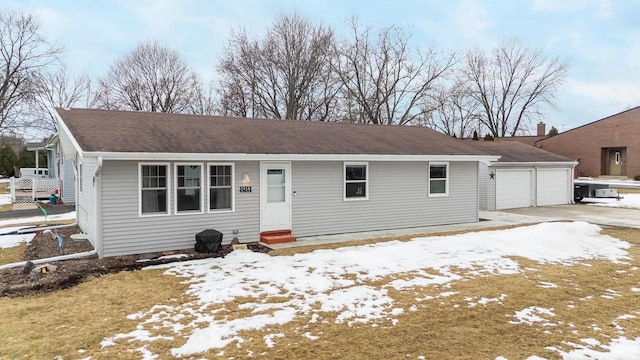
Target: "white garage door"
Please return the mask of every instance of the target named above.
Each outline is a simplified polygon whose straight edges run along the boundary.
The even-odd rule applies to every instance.
[[[537,206],[569,204],[571,200],[569,180],[570,170],[566,169],[538,169],[537,174]]]
[[[504,209],[528,207],[532,206],[532,177],[533,171],[524,169],[515,170],[496,170],[496,209]]]

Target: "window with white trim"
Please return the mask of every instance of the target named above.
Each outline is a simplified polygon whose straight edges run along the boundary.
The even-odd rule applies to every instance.
[[[145,215],[165,215],[169,213],[168,208],[169,183],[168,170],[168,164],[139,164],[139,181],[140,187],[139,191],[140,197],[140,214]]]
[[[429,196],[447,196],[449,188],[448,175],[448,163],[429,163],[429,171],[428,192]]]
[[[233,164],[208,164],[209,174],[209,211],[233,211],[234,201],[233,202],[234,176],[234,168]]]
[[[364,200],[368,199],[368,163],[364,162],[365,163],[344,163],[344,200]]]
[[[176,163],[175,168],[176,186],[175,191],[176,209],[176,213],[191,212],[202,212],[203,208],[202,203],[202,164],[196,164]]]

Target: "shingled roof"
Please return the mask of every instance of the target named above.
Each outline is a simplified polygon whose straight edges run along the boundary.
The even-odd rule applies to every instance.
[[[500,155],[499,163],[516,162],[571,162],[571,160],[562,156],[520,142],[510,141],[481,141],[471,141],[471,145],[488,153]]]
[[[403,155],[492,155],[463,141],[458,140],[424,127],[389,126],[265,119],[256,119],[210,116],[88,109],[56,109],[62,121],[84,152],[149,153],[275,154],[288,154]]]

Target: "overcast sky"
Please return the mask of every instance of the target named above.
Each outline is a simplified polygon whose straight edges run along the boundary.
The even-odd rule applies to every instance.
[[[640,0],[514,0],[508,1],[452,0],[397,0],[393,1],[345,0],[117,0],[110,1],[94,0],[63,1],[33,0],[3,0],[6,7],[17,7],[40,16],[43,32],[49,41],[64,47],[64,60],[74,72],[85,72],[94,77],[102,76],[114,60],[127,53],[139,43],[146,40],[156,40],[179,51],[187,62],[205,79],[215,78],[214,67],[224,47],[230,29],[242,27],[257,35],[262,34],[279,13],[298,13],[314,21],[333,27],[340,34],[345,32],[345,20],[353,15],[358,16],[361,23],[377,27],[397,25],[413,28],[415,42],[425,46],[432,45],[440,49],[490,48],[506,37],[516,37],[529,46],[542,48],[548,56],[565,58],[571,65],[567,80],[558,93],[558,109],[549,109],[544,120],[548,130],[552,125],[562,131],[611,115],[640,104]]]

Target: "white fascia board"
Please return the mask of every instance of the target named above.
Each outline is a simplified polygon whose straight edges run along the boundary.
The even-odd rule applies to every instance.
[[[75,154],[68,149],[64,149],[64,145],[67,145],[64,140],[67,140],[72,146],[77,154],[81,159],[83,156],[83,151],[74,137],[62,119],[56,111],[53,111],[56,121],[58,125],[60,140],[63,146],[63,153],[66,158],[75,158]]]
[[[543,166],[554,167],[572,167],[578,164],[572,161],[567,162],[561,162],[501,162],[492,162],[489,166],[496,167],[539,167]]]
[[[104,160],[124,160],[147,161],[262,161],[490,161],[497,161],[500,156],[480,155],[377,155],[355,154],[257,154],[235,153],[164,153],[128,152],[84,152],[83,157],[97,157],[101,156]]]

